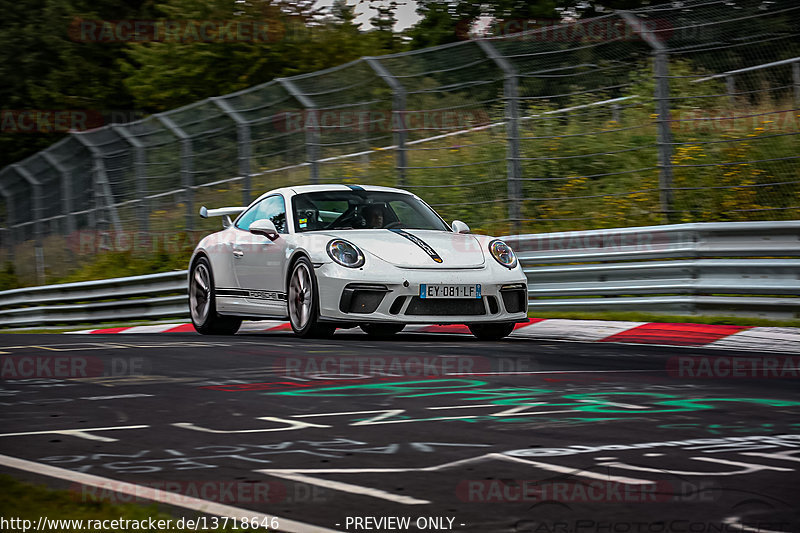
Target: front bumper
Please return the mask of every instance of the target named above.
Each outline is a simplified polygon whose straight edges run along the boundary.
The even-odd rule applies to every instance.
[[[478,269],[404,269],[385,264],[378,274],[375,270],[351,269],[332,263],[325,263],[315,269],[319,287],[320,305],[320,320],[330,322],[428,324],[462,324],[524,321],[527,317],[527,285],[525,276],[519,267],[511,270],[490,264]],[[419,299],[420,286],[422,284],[481,284],[481,299]]]

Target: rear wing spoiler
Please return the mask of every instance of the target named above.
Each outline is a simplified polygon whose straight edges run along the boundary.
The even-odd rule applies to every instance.
[[[225,228],[229,227],[232,223],[230,215],[237,215],[247,209],[247,207],[225,207],[213,209],[209,209],[202,205],[199,212],[200,218],[206,218],[214,216],[223,216],[223,227]]]

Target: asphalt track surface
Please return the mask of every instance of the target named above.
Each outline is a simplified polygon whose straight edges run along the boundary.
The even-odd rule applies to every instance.
[[[402,333],[391,340],[378,341],[341,329],[332,339],[306,342],[287,332],[216,337],[193,335],[10,335],[0,338],[2,363],[0,452],[3,472],[75,490],[77,497],[101,496],[113,501],[130,501],[130,497],[112,492],[117,481],[174,492],[285,520],[283,531],[313,531],[312,526],[338,531],[457,531],[558,533],[800,531],[800,397],[797,373],[756,372],[736,378],[730,368],[749,369],[769,355],[694,348],[542,341],[514,338],[490,344],[465,335]],[[109,482],[108,491],[46,476],[48,467],[97,476]],[[46,466],[37,475],[7,466],[11,457]],[[402,522],[376,521],[397,516]]]

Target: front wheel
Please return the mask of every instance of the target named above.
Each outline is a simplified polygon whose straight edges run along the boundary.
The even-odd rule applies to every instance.
[[[319,323],[319,292],[316,278],[313,271],[313,266],[306,257],[300,257],[294,264],[290,275],[287,296],[288,312],[291,326],[295,334],[303,338],[321,338],[330,337],[336,329],[333,325]]]
[[[490,323],[488,324],[471,324],[467,326],[471,332],[477,339],[487,341],[494,341],[499,340],[509,335],[514,329],[515,323]]]
[[[360,327],[368,336],[376,338],[388,338],[398,333],[404,329],[405,324],[362,324]]]
[[[189,303],[191,316],[194,327],[201,334],[233,335],[241,325],[242,319],[235,317],[219,315],[216,310],[216,304],[214,294],[214,281],[209,262],[205,257],[201,257],[194,263],[191,273],[189,291]]]

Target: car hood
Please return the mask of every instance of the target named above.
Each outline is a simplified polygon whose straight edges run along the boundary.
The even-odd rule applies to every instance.
[[[431,230],[403,230],[370,229],[366,230],[350,230],[340,233],[336,236],[353,243],[363,250],[387,262],[403,268],[431,268],[435,269],[470,268],[478,268],[484,265],[485,258],[479,242],[473,235]]]

